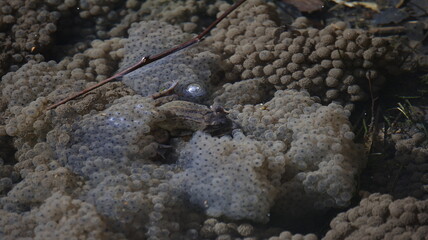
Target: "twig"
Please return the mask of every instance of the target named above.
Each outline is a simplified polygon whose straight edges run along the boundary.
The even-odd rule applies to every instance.
[[[237,8],[247,0],[239,0],[227,10],[219,17],[207,27],[207,28],[194,38],[190,40],[165,51],[156,55],[143,57],[139,62],[128,68],[104,80],[69,97],[59,102],[54,104],[47,107],[47,111],[54,108],[87,93],[101,86],[137,69],[141,67],[163,58],[180,50],[188,47],[203,40],[203,39],[216,25]]]
[[[405,0],[400,0],[395,6],[395,8],[399,8],[407,1]]]
[[[178,82],[179,81],[175,81],[171,86],[166,89],[159,92],[155,93],[151,95],[151,98],[156,99],[169,94],[175,90],[173,89],[177,86]]]
[[[383,35],[389,35],[400,34],[405,33],[406,29],[405,27],[401,26],[392,26],[390,27],[371,27],[368,31],[369,33]]]

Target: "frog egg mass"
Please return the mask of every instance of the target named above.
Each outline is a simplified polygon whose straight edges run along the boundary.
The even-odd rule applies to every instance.
[[[128,74],[123,77],[123,82],[142,96],[149,96],[171,86],[175,82],[179,82],[175,88],[180,98],[185,100],[198,102],[207,97],[207,91],[213,79],[218,71],[219,56],[197,45],[180,51],[136,70]],[[144,56],[156,54],[193,37],[189,34],[184,32],[178,27],[157,21],[151,21],[134,24],[129,31],[130,35],[125,44],[125,57],[120,66],[127,67],[138,61],[140,56]],[[154,50],[151,44],[158,44],[163,41],[168,38],[168,43]],[[174,38],[170,38],[172,33]]]
[[[350,120],[351,112],[361,115],[352,106],[378,93],[388,80],[384,72],[401,69],[395,62],[405,56],[395,42],[372,35],[363,29],[353,29],[342,21],[319,29],[310,26],[311,21],[300,17],[285,27],[279,14],[278,1],[248,0],[223,20],[200,42],[142,67],[79,98],[47,111],[47,106],[96,83],[139,62],[143,56],[153,56],[191,39],[211,21],[229,9],[231,1],[217,0],[144,1],[88,0],[0,0],[0,154],[0,240],[25,239],[199,240],[318,239],[312,232],[312,222],[327,227],[329,213],[340,212],[330,224],[331,231],[324,239],[394,239],[393,234],[401,234],[401,239],[422,238],[427,236],[427,158],[427,137],[414,126],[410,135],[397,131],[384,143],[396,151],[382,156],[387,162],[381,172],[372,166],[375,174],[360,175],[368,159]],[[66,23],[80,23],[64,32],[90,34],[84,37],[77,34],[67,45],[57,45],[56,30]],[[387,193],[368,197],[352,209],[346,211],[360,191]],[[176,83],[173,95],[152,100],[151,95],[164,91]],[[298,234],[283,221],[303,226],[308,234]],[[381,182],[366,189],[359,184],[372,179]],[[48,55],[39,48],[53,46]],[[30,52],[35,43],[40,54]],[[302,217],[310,220],[311,224],[301,223]],[[322,215],[322,223],[313,219]]]

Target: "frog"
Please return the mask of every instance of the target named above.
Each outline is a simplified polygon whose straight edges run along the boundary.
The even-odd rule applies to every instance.
[[[188,141],[195,131],[203,131],[209,133],[214,136],[218,136],[228,134],[232,130],[235,125],[227,116],[228,112],[221,107],[215,106],[209,107],[205,105],[183,100],[176,100],[178,99],[176,95],[169,95],[155,100],[156,111],[165,117],[162,120],[158,121],[154,124],[155,126],[150,133],[158,144],[157,153],[157,159],[163,163],[174,163],[178,153],[174,152],[174,145]]]
[[[196,131],[202,131],[210,133],[214,135],[220,135],[230,130],[232,126],[232,121],[227,116],[227,111],[220,107],[209,107],[205,105],[188,101],[180,100],[174,100],[165,103],[157,107],[157,111],[165,115],[165,119],[156,123],[156,126],[169,132],[171,137],[179,137],[191,135]]]

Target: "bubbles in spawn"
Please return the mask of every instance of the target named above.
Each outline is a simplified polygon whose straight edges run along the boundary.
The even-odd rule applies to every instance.
[[[205,89],[200,85],[196,83],[191,83],[193,84],[189,84],[186,89],[186,92],[190,94],[190,95],[197,96],[204,95],[205,93]]]
[[[182,91],[179,91],[179,94],[182,99],[194,102],[198,102],[203,100],[207,95],[207,91],[205,86],[199,83],[191,83],[183,87]]]

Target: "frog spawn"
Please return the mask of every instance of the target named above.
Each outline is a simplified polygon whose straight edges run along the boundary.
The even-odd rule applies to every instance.
[[[157,121],[157,126],[168,131],[174,136],[182,136],[183,130],[187,130],[187,134],[191,134],[196,131],[206,131],[210,123],[220,124],[225,121],[209,118],[221,112],[210,112],[200,105],[189,102],[202,102],[209,97],[214,80],[216,65],[219,57],[209,51],[201,52],[195,47],[171,55],[124,76],[124,83],[132,88],[145,97],[149,95],[147,91],[154,93],[170,87],[173,82],[178,83],[174,89],[179,99],[187,101],[174,101],[157,107],[157,111],[165,113],[165,120]],[[271,174],[265,174],[267,164],[274,171],[288,169],[289,179],[294,179],[290,183],[279,186],[284,172],[275,173],[276,178],[266,180],[268,188],[263,184],[253,193],[269,192],[267,199],[250,199],[249,201],[263,207],[261,212],[252,212],[237,203],[243,200],[240,196],[238,201],[233,200],[234,210],[227,209],[228,203],[226,199],[230,194],[216,193],[215,186],[226,186],[226,184],[213,183],[214,185],[201,183],[200,189],[194,190],[202,195],[189,200],[204,208],[206,204],[202,201],[213,194],[217,197],[211,197],[206,214],[216,217],[223,215],[237,220],[244,218],[262,222],[268,221],[266,217],[270,209],[274,205],[273,201],[278,199],[287,206],[305,200],[306,209],[317,210],[333,207],[347,205],[354,190],[352,181],[355,173],[346,168],[338,173],[340,178],[343,174],[352,178],[343,177],[351,183],[344,189],[335,190],[329,195],[325,195],[325,188],[315,189],[309,194],[302,181],[307,176],[297,175],[294,171],[308,170],[306,165],[299,166],[301,162],[293,150],[297,147],[291,144],[290,156],[285,155],[287,148],[272,152],[272,157],[265,158],[267,154],[258,154],[254,160],[254,167],[258,171],[264,171],[261,175],[245,182],[250,182],[250,190],[257,186],[260,176],[271,176]],[[195,196],[192,192],[188,192],[186,184],[193,185],[196,180],[189,176],[197,172],[203,172],[207,174],[212,174],[221,170],[197,162],[204,160],[199,156],[192,155],[198,148],[202,155],[209,154],[205,159],[211,158],[210,149],[214,146],[209,142],[205,142],[197,137],[210,138],[199,133],[193,135],[193,141],[176,146],[176,151],[180,154],[178,163],[183,169],[182,178],[178,177],[172,183],[183,195]],[[250,123],[242,122],[244,132],[239,136],[252,140],[260,140],[262,146],[265,141],[284,141],[281,145],[288,145],[292,142],[296,142],[295,135],[280,137],[272,127],[269,120],[264,118]],[[289,92],[287,91],[277,96],[280,102],[283,97],[295,95],[300,98],[287,100],[301,107],[312,101],[305,93]],[[304,126],[310,129],[312,124],[309,117],[299,111],[294,111],[284,113],[294,115],[305,115]],[[346,119],[346,115],[340,107],[331,105],[328,111],[333,111],[335,107],[340,118]],[[251,106],[238,106],[237,111],[245,115]],[[251,125],[265,133],[251,135],[251,129],[246,129]],[[282,189],[294,189],[300,193],[297,197],[289,196],[288,192]],[[229,189],[232,194],[243,190],[239,186],[231,185]],[[333,156],[328,155],[321,159],[309,160],[329,162]],[[218,149],[217,160],[225,157],[222,149]],[[281,120],[286,122],[289,120],[282,113],[271,119],[283,118],[288,120]],[[242,161],[251,157],[250,156],[236,157],[235,161]],[[356,161],[352,151],[352,156],[347,156],[347,161]],[[321,107],[318,103],[312,105],[313,111]],[[213,136],[212,141],[230,141],[225,138],[220,140]],[[229,164],[232,160],[227,156],[222,161]],[[245,153],[244,147],[239,147],[236,151]],[[215,181],[209,175],[205,182]],[[284,155],[289,157],[286,168]],[[319,173],[321,179],[329,174]],[[232,176],[231,172],[225,172],[225,176]],[[246,119],[255,120],[258,116],[254,116]],[[185,104],[188,110],[179,108]],[[208,112],[206,114],[202,113],[195,109]],[[219,144],[214,144],[215,152]],[[188,154],[183,149],[193,152]],[[346,194],[338,196],[337,192]],[[265,135],[264,140],[258,138]],[[236,168],[240,172],[242,166]],[[275,163],[267,162],[274,159]],[[280,128],[287,129],[287,125]],[[276,164],[282,166],[272,167]],[[267,124],[262,127],[257,125]],[[196,166],[193,170],[192,163]],[[266,83],[260,80],[260,84]],[[225,164],[217,164],[222,167]],[[269,107],[263,110],[270,110]],[[289,121],[289,125],[294,123]],[[238,116],[237,121],[241,120]]]
[[[103,111],[87,114],[70,126],[58,126],[48,134],[48,141],[55,150],[56,155],[60,164],[67,167],[73,172],[86,179],[85,183],[88,190],[78,198],[95,206],[98,213],[110,222],[114,223],[112,228],[121,229],[129,234],[144,236],[146,234],[153,236],[159,234],[159,239],[166,239],[165,235],[179,230],[170,226],[177,225],[176,209],[183,209],[179,201],[170,201],[171,193],[167,182],[175,170],[172,164],[160,164],[156,161],[158,154],[159,144],[152,133],[158,128],[155,123],[166,119],[162,111],[158,111],[154,99],[135,95],[123,97],[114,101],[110,107]],[[146,229],[153,229],[149,233]],[[61,139],[69,139],[62,142]]]
[[[174,89],[180,99],[193,102],[202,102],[207,99],[210,94],[211,86],[219,71],[220,56],[216,54],[206,50],[208,48],[194,45],[151,63],[123,76],[123,82],[139,94],[143,96],[149,96],[168,88],[177,83]],[[154,55],[166,50],[191,38],[189,34],[183,32],[179,27],[156,21],[141,22],[132,26],[129,30],[130,35],[125,44],[125,57],[121,65],[123,69],[134,64],[140,60],[141,56]],[[164,46],[162,48],[156,47],[154,50],[153,46],[159,46],[160,45]],[[164,39],[168,39],[167,44]]]

